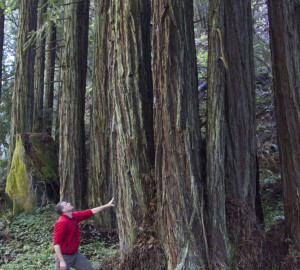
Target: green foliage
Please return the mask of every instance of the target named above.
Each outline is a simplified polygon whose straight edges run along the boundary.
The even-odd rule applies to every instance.
[[[274,200],[273,202],[263,203],[262,206],[265,214],[264,218],[265,226],[266,231],[267,231],[278,223],[278,221],[283,220],[284,218],[284,206],[281,200],[276,201]]]
[[[52,240],[52,236],[53,226],[57,217],[54,213],[52,204],[46,207],[38,209],[34,215],[21,214],[13,219],[9,226],[5,230],[4,232],[8,239],[12,239],[11,241],[5,240],[5,237],[0,238],[0,250],[2,261],[0,260],[1,270],[18,269],[53,269],[54,267]]]
[[[199,37],[195,39],[197,50],[197,61],[198,73],[199,81],[205,81],[207,78],[207,71],[208,51],[208,37],[206,33],[202,33]]]
[[[35,44],[37,40],[40,40],[44,38],[45,33],[46,33],[50,30],[51,24],[50,22],[52,21],[54,22],[56,26],[58,26],[63,25],[58,21],[62,18],[64,2],[59,0],[48,0],[46,4],[38,8],[38,11],[46,6],[47,6],[47,10],[44,14],[44,22],[41,28],[40,28],[35,31],[31,31],[28,35],[28,39],[25,43],[23,47],[23,50],[27,50],[28,46],[33,45]],[[59,26],[57,29],[58,33],[59,31]]]
[[[54,205],[48,205],[48,206],[37,209],[33,215],[21,214],[13,219],[9,225],[1,235],[0,233],[0,270],[12,270],[37,269],[50,270],[54,269],[54,252],[52,242],[53,227],[58,217],[54,210]],[[104,242],[100,242],[93,238],[87,238],[81,237],[82,245],[79,250],[89,258],[93,266],[100,266],[102,259],[114,256],[117,252],[117,250],[108,247]],[[4,220],[4,216],[0,217],[0,222]]]
[[[16,9],[16,8],[19,3],[19,1],[17,0],[0,0],[0,8],[4,10],[5,10],[5,14],[10,13],[15,9]]]
[[[271,68],[271,56],[269,42],[269,38],[268,13],[266,1],[262,0],[256,0],[252,2],[252,13],[254,25],[254,37],[253,42],[255,62],[255,66],[257,73],[262,71],[266,72],[267,71],[269,72]]]
[[[265,164],[260,164],[262,165],[260,169],[261,192],[262,206],[264,214],[264,219],[265,227],[266,231],[270,230],[274,226],[280,221],[284,218],[284,205],[282,199],[282,189],[280,173],[274,173],[273,171],[279,170],[279,165],[277,161],[275,165],[272,160],[275,158],[277,160],[280,158],[278,152],[268,153],[268,162]]]

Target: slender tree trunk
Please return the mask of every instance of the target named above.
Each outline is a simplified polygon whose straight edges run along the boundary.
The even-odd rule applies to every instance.
[[[88,187],[88,204],[91,206],[105,204],[112,196],[112,182],[110,158],[111,154],[109,141],[110,137],[111,111],[108,70],[108,31],[110,16],[109,17],[110,0],[105,0],[103,1],[95,1],[95,25],[94,48],[93,86],[92,106],[91,117],[90,148],[89,178]],[[115,226],[115,218],[112,211],[104,211],[95,217],[101,226],[110,228]]]
[[[230,269],[235,263],[236,255],[240,251],[229,248],[244,240],[241,236],[245,219],[255,218],[256,179],[255,102],[254,71],[252,40],[251,1],[238,1],[228,0],[224,1],[212,0],[209,7],[210,17],[209,44],[208,119],[207,148],[207,180],[210,238],[210,267],[215,268]],[[230,201],[248,209],[239,220],[234,220],[228,205],[225,206],[225,194]],[[233,222],[239,222],[234,226],[228,226]],[[238,214],[240,209],[234,209]]]
[[[37,0],[23,0],[25,1],[20,1],[18,34],[17,39],[17,45],[15,63],[15,77],[14,90],[12,104],[12,112],[11,125],[9,149],[9,162],[8,167],[9,169],[15,146],[16,135],[26,132],[30,132],[32,129],[32,119],[33,97],[33,67],[34,51],[31,45],[24,49],[24,45],[28,39],[28,34],[33,30],[35,30],[36,22],[36,16]]]
[[[53,114],[54,91],[55,68],[55,60],[56,52],[55,48],[57,44],[56,41],[56,26],[54,22],[50,22],[50,29],[48,33],[47,40],[48,45],[47,46],[46,61],[45,66],[46,64],[45,81],[45,94],[44,107],[43,124],[44,126],[42,131],[50,135],[52,134]]]
[[[3,58],[3,54],[4,36],[4,23],[5,19],[4,10],[0,8],[0,78],[2,79],[2,76],[3,72],[2,68]],[[2,96],[2,81],[1,79],[0,84],[0,102],[1,104]],[[0,151],[1,153],[1,148]]]
[[[28,111],[29,119],[28,117],[29,125],[29,130],[32,131],[33,129],[33,114],[35,101],[34,96],[34,68],[36,55],[36,51],[34,47],[34,44],[32,44],[28,47],[29,53],[29,60],[28,64],[29,74],[29,82],[28,80],[29,85],[28,100],[29,98],[28,107]],[[28,2],[31,2],[29,3],[28,3],[30,10],[31,17],[29,17],[30,21],[30,31],[34,30],[35,32],[37,25],[37,16],[38,10],[37,12],[38,6],[38,1],[40,0],[33,0]]]
[[[300,80],[299,76],[300,64],[299,51],[300,47],[299,38],[299,31],[298,27],[299,23],[298,11],[297,10],[299,5],[298,1],[273,0],[268,2],[269,11],[271,50],[272,55],[273,73],[277,127],[280,155],[282,180],[283,184],[283,195],[287,237],[291,238],[300,250],[300,200],[299,195],[300,191],[300,139]]]
[[[44,81],[45,59],[45,35],[44,32],[40,38],[39,36],[35,44],[36,48],[36,54],[34,68],[34,98],[33,119],[33,132],[42,132],[43,122],[43,107],[44,85]],[[46,0],[39,0],[38,5],[39,7],[37,17],[37,29],[39,29],[43,26],[44,20],[44,15],[47,9],[46,5]]]
[[[224,44],[228,57],[228,69],[226,69],[225,112],[225,133],[226,139],[225,143],[226,159],[226,193],[236,200],[247,202],[251,209],[255,210],[256,178],[256,135],[255,112],[256,108],[255,103],[254,69],[252,33],[251,0],[238,1],[232,0],[225,0],[225,35]]]
[[[76,2],[72,0],[67,0],[65,8],[65,21],[64,30],[65,48],[63,58],[63,72],[62,77],[63,83],[60,98],[59,119],[60,123],[59,134],[59,159],[60,195],[61,199],[67,200],[77,208],[81,208],[84,198],[86,185],[85,178],[85,132],[84,119],[87,61],[89,6],[89,0]]]
[[[60,67],[59,69],[58,76],[57,76],[59,81],[58,86],[56,100],[57,101],[55,113],[55,121],[54,125],[55,125],[54,137],[55,141],[59,142],[60,126],[60,115],[59,115],[61,99],[61,95],[63,88],[63,57],[64,49],[62,48],[60,48],[58,54],[58,62]]]
[[[207,177],[208,219],[209,236],[210,258],[209,269],[228,269],[227,232],[226,225],[225,202],[225,166],[224,162],[225,154],[225,72],[226,68],[224,54],[224,35],[225,31],[224,22],[224,0],[211,0],[209,3],[209,34],[208,63],[208,81],[207,116],[207,137],[206,141],[207,145],[207,164],[206,173]]]
[[[177,0],[172,1],[162,0],[154,0],[153,5],[153,30],[154,34],[153,47],[154,108],[155,125],[155,177],[158,182],[157,192],[158,206],[158,217],[160,237],[168,262],[168,269],[204,269],[206,262],[205,254],[206,244],[206,238],[204,229],[203,204],[203,186],[201,182],[200,153],[200,125],[198,107],[196,56],[194,40],[193,13],[193,2]]]
[[[111,6],[110,15],[112,19],[111,26],[110,51],[112,55],[110,67],[110,91],[112,91],[113,114],[112,119],[112,149],[114,150],[112,158],[112,178],[114,182],[114,194],[116,201],[116,209],[121,251],[121,257],[125,257],[127,251],[131,249],[135,241],[139,238],[141,230],[148,225],[147,215],[152,191],[150,187],[151,181],[151,169],[154,163],[153,158],[153,122],[151,112],[151,103],[148,98],[152,96],[150,45],[150,1],[140,0],[113,0]]]

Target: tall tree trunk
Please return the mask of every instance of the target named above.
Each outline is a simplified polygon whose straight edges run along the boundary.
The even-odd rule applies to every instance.
[[[85,180],[85,128],[84,123],[85,97],[87,62],[88,32],[89,10],[89,0],[76,2],[72,0],[67,0],[65,3],[65,19],[64,32],[65,48],[63,58],[63,71],[62,78],[63,82],[62,89],[60,96],[59,119],[60,123],[59,134],[59,159],[60,195],[61,199],[69,201],[77,208],[81,208],[84,198],[86,185]]]
[[[11,132],[10,130],[9,159],[8,169],[10,168],[10,164],[15,146],[16,135],[26,132],[30,132],[32,129],[32,120],[33,98],[33,80],[34,68],[33,64],[34,55],[34,51],[31,45],[24,49],[24,45],[28,40],[28,34],[33,30],[35,30],[36,24],[36,16],[37,0],[23,0],[25,1],[20,1],[18,33],[17,40],[17,45],[15,61],[15,77],[13,98],[12,105]]]
[[[210,251],[210,256],[209,269],[228,269],[227,233],[226,226],[225,201],[225,166],[224,162],[225,154],[225,73],[226,67],[224,63],[226,60],[223,55],[224,51],[224,0],[211,0],[209,3],[209,34],[208,63],[208,90],[207,105],[207,137],[206,141],[207,145],[207,152],[206,156],[207,160],[206,177],[207,184],[208,212],[209,243]]]
[[[60,66],[58,74],[58,82],[59,80],[57,94],[56,98],[57,100],[55,115],[55,126],[54,137],[55,141],[59,142],[60,126],[60,115],[59,115],[61,99],[61,95],[63,88],[63,71],[64,51],[63,47],[61,47],[57,55],[59,66]],[[57,32],[58,33],[59,33],[58,29]]]
[[[90,145],[89,181],[88,184],[88,203],[90,206],[97,205],[101,205],[107,202],[112,196],[112,183],[110,157],[111,154],[109,141],[110,137],[111,111],[108,71],[108,29],[110,17],[109,15],[110,1],[111,0],[95,1],[95,24],[94,47],[93,85],[91,120]],[[102,226],[110,228],[115,226],[115,218],[112,211],[104,211],[95,217]]]
[[[254,69],[252,39],[251,0],[235,1],[231,0],[221,1],[211,0],[210,4],[209,59],[209,80],[207,154],[207,180],[208,200],[210,236],[210,256],[212,269],[219,267],[227,269],[235,263],[236,255],[239,251],[231,252],[230,245],[235,245],[243,240],[241,235],[245,218],[251,220],[255,215],[256,179],[255,102]],[[234,220],[231,214],[230,203],[225,206],[225,193],[229,201],[247,209],[239,220]],[[225,226],[233,222],[237,222],[236,226]],[[233,209],[236,213],[240,214],[239,209]]]
[[[269,11],[271,50],[272,55],[273,73],[277,127],[280,155],[282,180],[283,184],[283,195],[287,237],[291,238],[300,250],[300,200],[299,196],[300,184],[300,139],[300,82],[299,73],[300,67],[299,48],[299,31],[298,26],[299,22],[299,18],[297,13],[298,1],[273,0],[268,2]]]
[[[43,107],[44,85],[44,81],[45,59],[45,35],[44,33],[39,37],[38,37],[35,45],[36,47],[36,54],[34,68],[34,98],[33,119],[33,132],[42,132],[43,122]],[[44,22],[44,15],[47,9],[46,5],[46,0],[39,0],[38,4],[39,6],[37,17],[37,29],[39,29],[43,26]]]
[[[177,0],[172,1],[164,0],[154,0],[153,5],[153,30],[154,34],[153,47],[154,108],[155,125],[155,177],[158,182],[157,192],[159,229],[161,242],[168,260],[168,269],[205,269],[205,250],[206,237],[204,232],[203,203],[203,186],[201,182],[200,153],[200,125],[198,107],[196,56],[194,40],[193,13],[193,2]]]
[[[226,169],[226,193],[236,200],[246,202],[253,211],[255,207],[256,181],[256,135],[255,112],[256,108],[255,103],[254,69],[252,31],[251,4],[250,0],[239,1],[231,0],[225,0],[225,36],[224,45],[228,55],[228,69],[226,69],[225,112],[225,141],[226,161],[225,165]]]
[[[112,147],[114,151],[112,158],[113,165],[112,178],[114,182],[114,193],[116,200],[116,209],[121,251],[122,258],[133,246],[133,244],[139,237],[140,228],[147,226],[147,213],[149,206],[151,191],[150,187],[151,181],[151,169],[154,163],[153,158],[153,122],[151,112],[151,103],[148,98],[152,96],[150,45],[150,1],[140,0],[113,0],[111,6],[111,30],[113,35],[110,39],[110,52],[112,52],[110,76],[110,88],[112,92],[113,111],[112,122]]]
[[[1,9],[0,7],[0,79],[1,77],[0,86],[0,102],[1,104],[2,96],[2,76],[3,72],[2,68],[3,58],[3,54],[4,36],[4,22],[5,20],[4,9]],[[1,153],[1,148],[0,151]]]
[[[45,74],[45,93],[44,108],[43,123],[44,127],[43,128],[43,132],[52,135],[53,113],[54,91],[55,66],[55,60],[56,52],[55,48],[57,43],[56,42],[56,26],[54,22],[50,22],[50,27],[47,38],[47,43],[48,43],[47,47],[45,69],[46,69]]]
[[[34,44],[32,44],[28,47],[29,51],[29,61],[28,65],[29,73],[29,85],[28,100],[29,98],[28,107],[28,111],[29,119],[28,117],[30,131],[34,130],[33,129],[33,114],[35,101],[34,96],[34,67],[35,63],[36,51],[34,47]],[[30,3],[30,14],[31,14],[30,21],[30,31],[34,30],[35,32],[37,25],[37,16],[38,10],[37,12],[38,6],[38,1],[40,0],[32,0],[34,1],[29,1]]]

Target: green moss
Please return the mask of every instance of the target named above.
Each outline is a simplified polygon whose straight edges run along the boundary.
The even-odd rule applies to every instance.
[[[134,229],[130,232],[131,234],[130,235],[130,239],[131,243],[134,243],[137,239],[139,235],[139,231],[138,228],[132,228]]]
[[[7,179],[6,192],[13,201],[13,214],[17,216],[20,212],[31,213],[33,212],[34,197],[29,192],[31,183],[27,172],[26,166],[24,162],[25,150],[23,146],[22,141],[20,136],[18,136],[16,141],[16,145],[12,161],[10,172]]]
[[[55,148],[55,143],[52,141],[48,142],[44,142],[40,136],[36,134],[29,135],[29,138],[31,143],[34,151],[37,155],[39,161],[34,160],[34,157],[30,157],[31,160],[28,161],[32,167],[31,169],[36,176],[39,180],[44,182],[53,181],[59,184],[58,176],[57,171],[58,168],[57,159]]]

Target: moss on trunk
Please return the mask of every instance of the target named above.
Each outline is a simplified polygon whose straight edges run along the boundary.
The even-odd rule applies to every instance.
[[[9,195],[13,202],[13,214],[16,215],[21,212],[30,213],[33,211],[32,206],[35,200],[30,196],[29,192],[29,184],[28,173],[24,162],[25,150],[20,136],[17,137],[15,150],[13,155],[12,162],[10,172],[7,179],[6,189],[6,193]]]
[[[57,172],[57,163],[56,148],[54,143],[50,136],[46,136],[41,134],[23,134],[17,137],[15,150],[13,156],[11,169],[7,179],[6,192],[13,201],[13,214],[16,215],[22,212],[28,213],[32,213],[36,206],[44,204],[49,200],[58,200],[58,190],[59,182]]]

